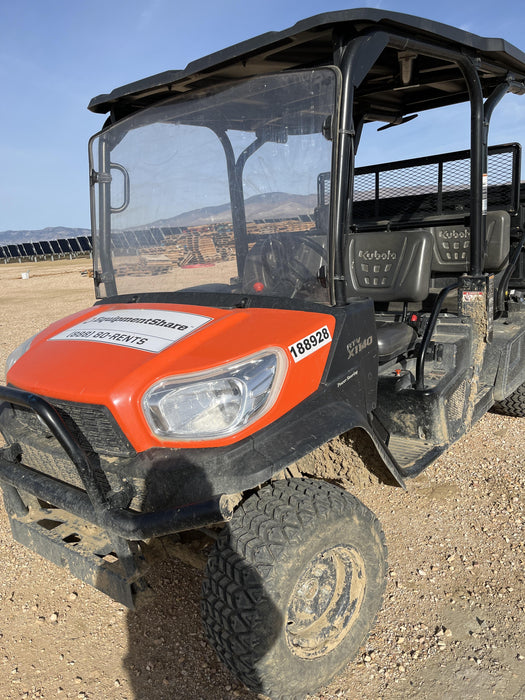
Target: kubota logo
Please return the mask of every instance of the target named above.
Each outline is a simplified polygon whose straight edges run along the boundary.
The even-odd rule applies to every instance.
[[[452,230],[444,230],[439,232],[440,238],[447,240],[459,240],[470,239],[470,230],[458,230],[460,231]]]
[[[358,257],[368,262],[392,261],[397,259],[397,253],[390,250],[385,251],[375,250],[362,250],[358,252]]]

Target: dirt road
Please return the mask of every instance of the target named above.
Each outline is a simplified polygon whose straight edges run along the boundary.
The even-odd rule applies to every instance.
[[[389,577],[384,605],[371,635],[357,658],[335,682],[309,700],[358,699],[512,699],[525,698],[525,420],[489,414],[465,437],[403,491],[375,484],[353,490],[382,521],[389,548]],[[0,697],[6,700],[72,698],[98,700],[222,700],[255,698],[224,670],[204,640],[199,619],[200,572],[176,561],[165,562],[150,574],[150,584],[159,592],[155,602],[133,614],[12,541],[5,512],[0,506]],[[0,265],[0,375],[8,353],[22,341],[56,319],[93,303],[92,281],[80,273],[90,265],[87,259],[50,264]],[[21,271],[30,270],[30,279],[21,279]]]

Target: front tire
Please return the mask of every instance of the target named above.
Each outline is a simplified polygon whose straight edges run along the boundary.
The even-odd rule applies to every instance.
[[[223,532],[209,558],[203,589],[202,614],[207,637],[225,665],[252,690],[274,698],[301,697],[328,683],[355,655],[369,632],[381,605],[386,573],[386,550],[383,533],[375,516],[354,497],[333,484],[307,479],[292,479],[272,483],[249,498],[239,507]]]

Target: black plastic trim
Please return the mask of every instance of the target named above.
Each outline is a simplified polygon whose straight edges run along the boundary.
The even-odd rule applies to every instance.
[[[181,291],[170,292],[151,292],[124,294],[105,297],[96,301],[94,306],[114,304],[164,303],[169,304],[184,304],[196,306],[225,309],[242,308],[258,308],[292,310],[323,313],[335,316],[335,308],[322,303],[318,303],[285,297],[255,295],[239,293]]]

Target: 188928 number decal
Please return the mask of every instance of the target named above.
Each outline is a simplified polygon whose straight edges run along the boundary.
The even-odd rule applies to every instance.
[[[289,346],[288,348],[295,362],[299,361],[311,354],[326,344],[331,342],[332,338],[329,330],[327,326],[324,326]]]

